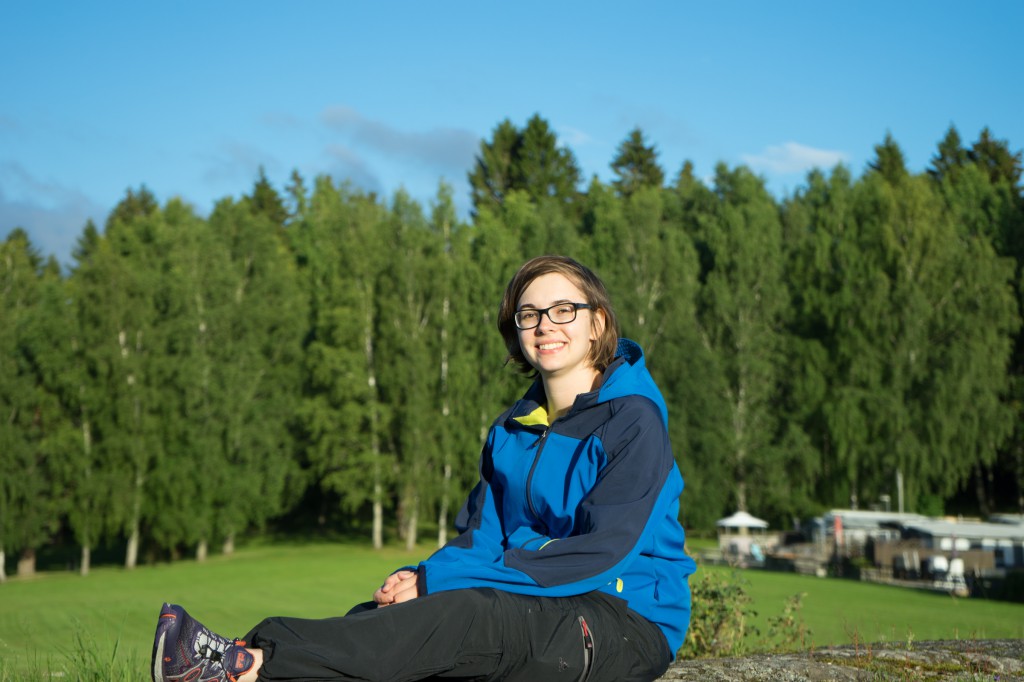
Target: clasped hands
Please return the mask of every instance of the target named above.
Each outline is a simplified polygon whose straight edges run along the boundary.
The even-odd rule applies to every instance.
[[[381,587],[374,592],[373,599],[379,607],[401,603],[418,597],[417,580],[418,575],[416,571],[408,570],[400,570],[388,576]]]

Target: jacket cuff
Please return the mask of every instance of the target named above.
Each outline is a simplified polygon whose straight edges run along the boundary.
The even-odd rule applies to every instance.
[[[423,596],[428,595],[426,573],[426,567],[421,564],[417,569],[417,596]]]

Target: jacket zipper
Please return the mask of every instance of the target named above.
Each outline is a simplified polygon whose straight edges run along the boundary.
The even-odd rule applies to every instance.
[[[534,505],[532,497],[532,481],[548,435],[552,426],[549,425],[542,433],[538,442],[537,451],[527,478],[525,491],[528,508],[534,519],[540,522],[540,517]],[[547,533],[547,529],[545,525],[545,536]]]

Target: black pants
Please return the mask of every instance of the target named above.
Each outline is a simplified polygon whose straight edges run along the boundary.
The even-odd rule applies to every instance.
[[[307,682],[326,680],[361,680],[387,682],[446,679],[581,682],[650,681],[662,675],[672,658],[660,629],[628,608],[623,600],[597,592],[574,597],[546,598],[513,594],[491,589],[463,589],[427,595],[402,604],[375,609],[373,604],[360,605],[343,617],[316,620],[281,617],[268,618],[245,636],[249,646],[262,648],[265,656],[259,679]]]

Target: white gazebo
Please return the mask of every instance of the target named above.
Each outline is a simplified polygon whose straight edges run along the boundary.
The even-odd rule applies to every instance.
[[[738,511],[730,516],[720,519],[716,522],[716,526],[720,528],[731,529],[735,530],[740,529],[767,529],[769,525],[766,521],[755,517],[745,511]]]
[[[751,558],[758,562],[763,561],[765,547],[768,539],[765,532],[769,525],[766,521],[755,517],[745,511],[738,511],[730,516],[720,519],[716,523],[719,536],[719,547],[723,555],[744,562]]]

